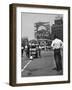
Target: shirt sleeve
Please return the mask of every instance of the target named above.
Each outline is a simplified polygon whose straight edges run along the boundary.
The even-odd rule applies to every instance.
[[[63,48],[63,43],[64,42],[60,41],[60,47]]]

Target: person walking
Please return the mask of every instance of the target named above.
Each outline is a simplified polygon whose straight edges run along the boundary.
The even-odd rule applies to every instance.
[[[39,55],[41,58],[41,46],[39,44]]]
[[[29,59],[29,48],[30,48],[28,44],[24,46],[26,47],[25,48],[26,55]]]
[[[61,71],[62,69],[62,60],[61,53],[61,49],[63,46],[63,42],[59,39],[58,38],[55,34],[54,36],[54,40],[52,42],[51,47],[53,48],[54,52],[54,57],[56,65],[56,69],[57,71]]]
[[[22,45],[21,50],[21,54],[23,57],[24,48]]]

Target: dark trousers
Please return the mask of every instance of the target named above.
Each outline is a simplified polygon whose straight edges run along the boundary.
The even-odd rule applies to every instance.
[[[26,51],[26,55],[29,59],[29,50]]]
[[[57,71],[63,70],[62,69],[62,60],[61,56],[60,49],[55,49],[54,51],[54,55],[56,66]]]
[[[23,57],[23,53],[24,49],[21,50],[22,55]]]

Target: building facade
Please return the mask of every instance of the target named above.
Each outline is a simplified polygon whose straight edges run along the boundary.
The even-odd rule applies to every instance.
[[[54,35],[55,35],[60,39],[63,41],[63,19],[61,17],[60,19],[57,19],[53,22],[55,23],[51,26],[52,34],[51,32],[52,38],[52,40]]]
[[[40,45],[43,46],[45,46],[49,44],[47,43],[51,40],[49,40],[50,32],[50,23],[48,22],[37,22],[39,23],[35,23],[36,30],[35,31],[35,37]],[[43,28],[42,27],[39,31],[39,27],[41,27],[41,26],[45,27],[45,29]]]

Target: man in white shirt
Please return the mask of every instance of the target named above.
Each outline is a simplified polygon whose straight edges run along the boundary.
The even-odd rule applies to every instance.
[[[55,34],[54,39],[52,42],[51,47],[52,47],[54,51],[54,55],[56,66],[56,70],[58,71],[62,70],[62,61],[60,49],[63,47],[63,42],[59,39],[58,38]]]

